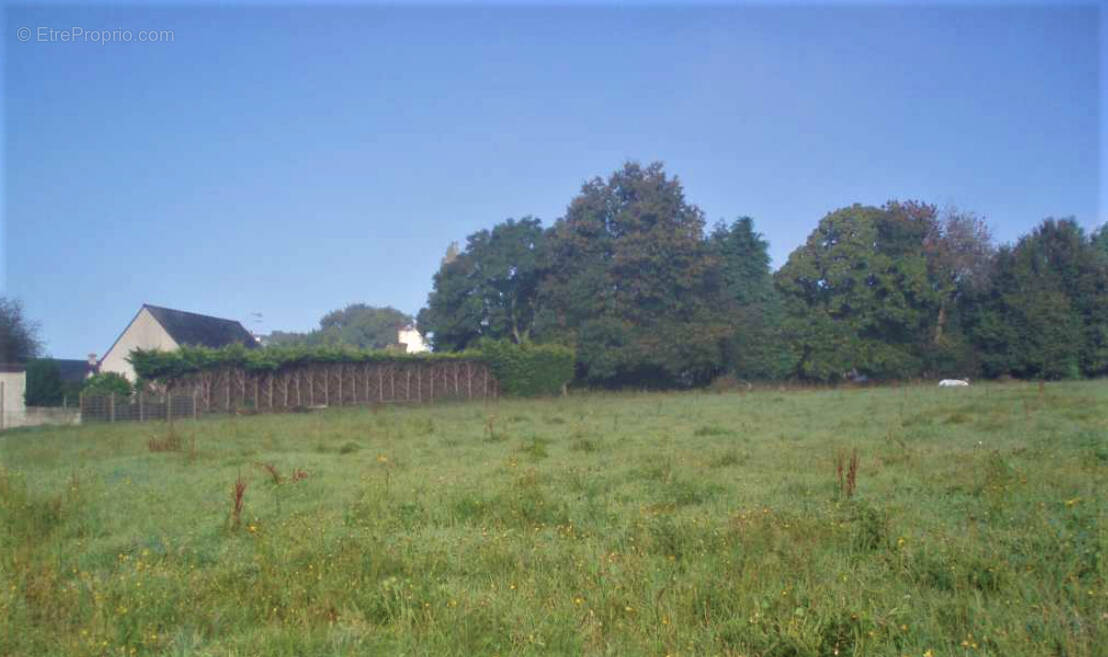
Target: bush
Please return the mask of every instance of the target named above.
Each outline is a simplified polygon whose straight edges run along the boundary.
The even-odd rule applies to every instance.
[[[132,391],[132,386],[124,377],[117,373],[111,372],[97,374],[87,379],[82,390],[84,394],[104,395],[113,394],[129,397]]]
[[[534,396],[559,394],[574,375],[575,354],[571,348],[557,345],[517,344],[507,341],[486,340],[481,342],[478,349],[481,357],[487,362],[500,384],[502,393],[509,396]]]

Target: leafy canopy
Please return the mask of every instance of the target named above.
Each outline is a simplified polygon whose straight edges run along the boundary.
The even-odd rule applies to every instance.
[[[41,350],[41,345],[38,338],[38,326],[25,318],[22,305],[18,300],[0,296],[0,362],[7,363],[21,363],[26,362],[38,356]]]

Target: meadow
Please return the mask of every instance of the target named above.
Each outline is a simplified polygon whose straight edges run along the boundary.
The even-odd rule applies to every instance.
[[[1108,471],[1108,381],[1046,384],[984,384],[961,390],[916,386],[843,390],[659,393],[582,393],[563,398],[415,407],[346,408],[291,414],[10,431],[0,436],[0,655],[700,655],[789,656],[1108,655],[1105,488]]]

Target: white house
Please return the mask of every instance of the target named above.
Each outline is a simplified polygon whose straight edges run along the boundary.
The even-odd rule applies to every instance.
[[[115,372],[134,382],[136,377],[133,367],[126,359],[134,349],[173,351],[184,345],[217,348],[237,343],[253,349],[258,346],[256,339],[237,321],[144,304],[99,362],[98,372]]]
[[[414,353],[429,352],[430,349],[417,329],[413,326],[409,325],[398,330],[398,341],[404,348],[406,353]]]

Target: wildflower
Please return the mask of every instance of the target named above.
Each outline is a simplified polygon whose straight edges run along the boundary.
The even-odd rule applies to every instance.
[[[934,653],[930,648],[923,653],[923,657],[934,657]]]
[[[574,598],[574,603],[577,605],[581,605],[584,603],[584,599],[582,597],[578,596]]]
[[[1071,508],[1077,504],[1081,501],[1081,497],[1076,497],[1065,501],[1065,507]]]
[[[379,454],[377,457],[377,461],[382,464],[387,464],[389,459],[388,458],[385,454]]]

